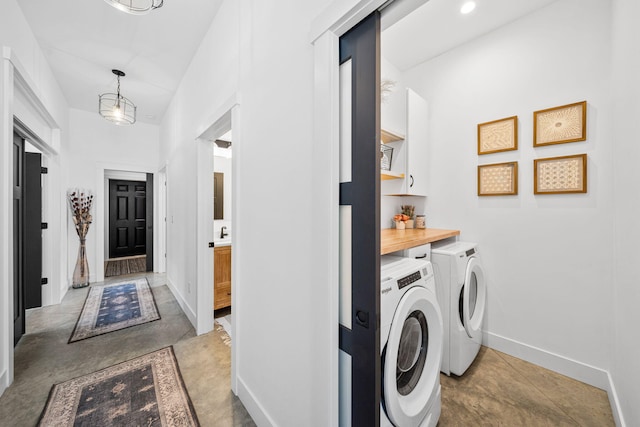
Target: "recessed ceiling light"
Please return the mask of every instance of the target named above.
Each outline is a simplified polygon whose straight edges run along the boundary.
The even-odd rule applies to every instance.
[[[463,4],[460,10],[460,13],[465,14],[467,14],[471,12],[475,9],[476,5],[477,4],[473,1],[468,1]]]

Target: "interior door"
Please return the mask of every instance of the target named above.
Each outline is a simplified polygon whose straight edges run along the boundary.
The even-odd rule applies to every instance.
[[[42,155],[38,153],[28,153],[24,153],[23,198],[24,211],[23,216],[23,260],[24,266],[23,277],[25,305],[25,309],[42,307],[42,189],[42,177],[41,173]]]
[[[378,426],[380,422],[381,375],[380,332],[380,135],[380,14],[376,11],[340,38],[340,84],[341,88],[340,127],[340,227],[341,231],[340,268],[341,317],[340,322],[340,354],[341,390],[340,417],[342,425],[365,426]]]
[[[13,139],[13,170],[14,174],[13,179],[13,294],[14,304],[13,308],[14,320],[14,345],[16,345],[25,331],[25,311],[23,285],[23,235],[22,231],[23,203],[22,197],[23,191],[24,140],[21,136],[14,132]]]
[[[109,257],[113,258],[137,255],[144,255],[146,251],[147,224],[146,205],[146,183],[141,181],[109,180]]]

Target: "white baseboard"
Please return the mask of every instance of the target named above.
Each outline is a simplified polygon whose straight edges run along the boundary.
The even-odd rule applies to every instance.
[[[620,403],[614,383],[612,378],[610,374],[608,374],[608,379],[609,385],[607,391],[608,396],[612,411],[615,423],[617,427],[626,427]]]
[[[0,376],[0,396],[2,396],[4,392],[8,387],[9,386],[7,378],[8,371],[6,369]]]
[[[256,400],[254,395],[246,385],[242,379],[237,377],[238,391],[237,395],[249,413],[256,425],[263,427],[269,426],[270,427],[276,426],[276,424],[269,416],[260,403]]]
[[[176,288],[169,277],[166,277],[167,285],[171,291],[179,305],[189,320],[195,328],[197,328],[196,323],[196,314]]]
[[[606,391],[610,388],[610,382],[609,373],[602,369],[541,349],[492,333],[483,332],[483,344],[491,348],[553,371],[585,383]]]

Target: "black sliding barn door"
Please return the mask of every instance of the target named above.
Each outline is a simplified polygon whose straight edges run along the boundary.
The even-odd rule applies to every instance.
[[[380,166],[379,158],[380,100],[380,12],[374,12],[346,34],[340,38],[340,65],[350,61],[351,71],[350,83],[351,87],[351,181],[340,183],[340,204],[351,206],[351,330],[341,326],[340,345],[342,350],[351,355],[351,426],[378,426],[380,421],[381,377],[380,338]]]
[[[25,331],[25,309],[24,300],[23,277],[24,273],[23,266],[23,238],[22,227],[23,209],[23,193],[24,185],[23,180],[24,150],[24,141],[22,137],[14,132],[13,139],[13,271],[13,291],[14,335],[14,345],[16,345]]]
[[[141,181],[109,180],[109,257],[113,258],[137,255],[144,255],[146,251],[147,231],[147,201],[146,183]]]
[[[42,182],[41,173],[42,155],[38,153],[24,153],[23,198],[24,211],[23,216],[23,259],[24,267],[23,278],[25,305],[25,309],[42,307]]]

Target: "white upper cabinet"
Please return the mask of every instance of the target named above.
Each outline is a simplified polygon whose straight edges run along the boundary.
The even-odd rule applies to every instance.
[[[382,181],[381,186],[383,195],[401,195],[426,196],[428,191],[427,183],[428,175],[427,161],[428,121],[428,105],[426,101],[411,89],[406,89],[405,95],[406,107],[406,133],[402,141],[391,142],[386,144],[394,148],[392,159],[391,172],[382,171]],[[382,128],[386,131],[384,114],[382,120]]]

